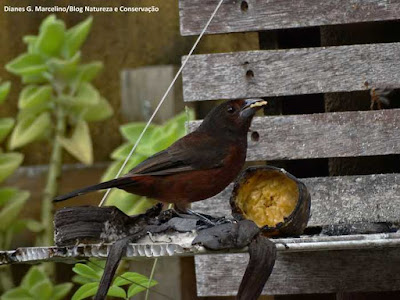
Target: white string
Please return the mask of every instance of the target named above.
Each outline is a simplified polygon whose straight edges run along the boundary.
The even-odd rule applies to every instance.
[[[175,76],[168,88],[164,94],[160,101],[147,123],[136,142],[129,153],[123,164],[114,178],[118,178],[121,174],[126,165],[130,158],[132,156],[141,140],[149,126],[153,120],[156,114],[165,100],[168,94],[172,88],[192,54],[196,48],[202,37],[205,33],[208,27],[215,16],[221,5],[224,0],[220,0],[220,1],[200,34],[197,39]],[[99,205],[102,206],[109,194],[112,188],[108,188]]]

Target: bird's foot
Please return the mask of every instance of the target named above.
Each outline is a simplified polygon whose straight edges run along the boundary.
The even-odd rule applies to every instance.
[[[227,219],[224,217],[218,217],[220,218],[213,217],[209,215],[196,212],[189,209],[187,209],[186,212],[188,214],[196,217],[205,223],[207,224],[205,225],[215,226],[224,224],[229,223],[233,223],[236,221],[228,219]]]

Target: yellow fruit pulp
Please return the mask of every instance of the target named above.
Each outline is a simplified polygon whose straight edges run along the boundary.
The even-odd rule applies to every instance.
[[[279,223],[284,221],[284,218],[290,216],[296,206],[298,200],[299,194],[298,188],[296,182],[278,171],[272,170],[267,172],[260,170],[254,173],[241,185],[236,198],[236,204],[246,218],[252,220],[260,227],[267,225],[270,227],[274,227]]]

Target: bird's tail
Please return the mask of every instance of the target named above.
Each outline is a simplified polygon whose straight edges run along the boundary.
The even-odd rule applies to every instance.
[[[97,184],[79,189],[63,195],[58,196],[52,200],[54,201],[52,202],[59,202],[78,196],[94,191],[111,188],[115,187],[119,188],[126,185],[134,183],[134,179],[133,181],[130,177],[121,177],[112,180]]]

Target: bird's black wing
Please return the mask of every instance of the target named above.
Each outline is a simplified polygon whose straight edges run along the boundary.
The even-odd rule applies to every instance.
[[[214,138],[204,133],[194,132],[176,142],[168,148],[150,157],[135,167],[127,174],[124,176],[129,176],[142,174],[155,175],[166,175],[189,171],[216,168],[222,166],[223,161],[227,154],[227,146]]]

